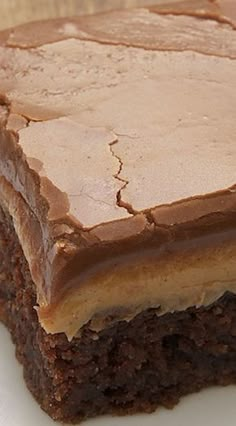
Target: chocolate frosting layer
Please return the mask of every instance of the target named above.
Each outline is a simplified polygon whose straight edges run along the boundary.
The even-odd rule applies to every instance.
[[[70,338],[90,319],[92,327],[109,313],[120,312],[114,317],[128,319],[145,308],[161,306],[160,312],[179,309],[201,302],[206,304],[219,297],[226,290],[235,291],[236,269],[232,260],[235,255],[236,196],[236,126],[235,122],[236,98],[236,7],[230,0],[220,2],[192,1],[127,11],[117,11],[100,15],[27,24],[0,34],[0,174],[0,201],[11,215],[38,291],[39,318],[48,332],[65,331]],[[198,279],[194,279],[193,259],[199,259]],[[127,302],[131,290],[132,304]],[[202,267],[206,278],[199,273]]]

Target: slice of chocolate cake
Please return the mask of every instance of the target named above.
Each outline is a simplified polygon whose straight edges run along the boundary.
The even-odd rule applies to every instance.
[[[0,33],[0,316],[11,332],[18,358],[23,365],[27,385],[44,410],[55,419],[72,422],[105,413],[122,414],[153,410],[160,405],[171,407],[184,395],[209,385],[236,383],[236,67],[236,5],[234,1],[224,0],[218,2],[192,1],[85,17],[32,23]]]

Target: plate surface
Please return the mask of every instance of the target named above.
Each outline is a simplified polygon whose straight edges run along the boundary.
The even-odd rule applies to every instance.
[[[209,389],[200,393],[183,398],[181,402],[173,410],[159,409],[155,414],[149,415],[140,415],[128,417],[118,418],[105,417],[85,422],[85,426],[191,426],[235,426],[236,422],[236,386],[229,386],[231,387]],[[7,330],[0,324],[0,426],[56,426],[57,424],[48,418],[48,417],[38,406],[25,386],[22,376],[22,370],[15,358],[14,349]]]

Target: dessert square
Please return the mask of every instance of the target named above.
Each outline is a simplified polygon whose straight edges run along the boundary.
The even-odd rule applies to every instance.
[[[211,385],[224,385],[236,382],[236,92],[236,5],[230,0],[214,2],[196,0],[82,17],[58,19],[27,24],[0,33],[0,317],[9,329],[16,347],[17,358],[22,362],[26,384],[41,406],[53,419],[73,423],[102,414],[124,414],[153,411],[160,405],[171,408],[185,395]]]

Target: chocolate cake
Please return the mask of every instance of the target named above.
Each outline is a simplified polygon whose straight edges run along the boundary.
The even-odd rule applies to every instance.
[[[181,396],[208,386],[236,383],[236,58],[236,6],[234,0],[210,1],[193,0],[141,9],[118,11],[92,16],[53,20],[28,24],[0,33],[0,318],[10,330],[28,387],[43,409],[54,419],[73,423],[104,413],[121,414],[153,411],[159,406],[173,407]]]

